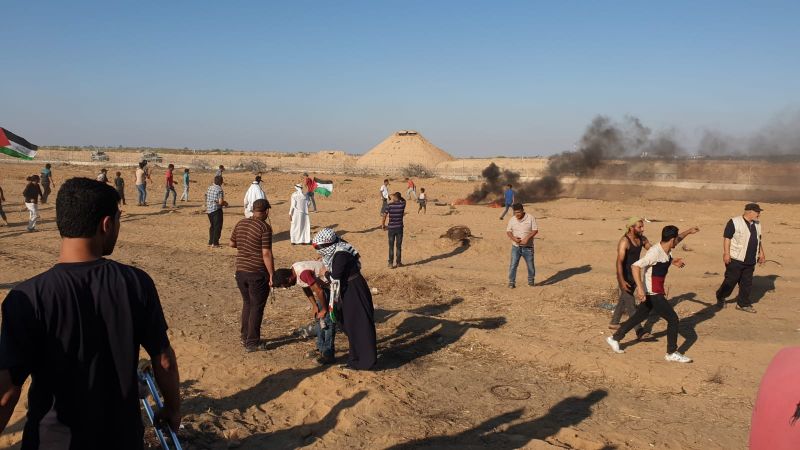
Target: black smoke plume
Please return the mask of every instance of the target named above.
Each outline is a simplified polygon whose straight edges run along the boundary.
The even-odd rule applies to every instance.
[[[589,175],[607,160],[632,156],[649,155],[656,157],[674,157],[683,153],[683,149],[674,140],[671,133],[663,132],[652,138],[650,129],[642,125],[639,119],[631,116],[626,117],[621,124],[614,123],[606,116],[596,116],[583,134],[576,151],[564,152],[550,158],[542,178],[528,182],[519,182],[520,174],[507,169],[502,171],[493,162],[481,172],[484,180],[480,187],[476,188],[466,199],[474,204],[484,200],[491,195],[500,195],[507,184],[514,185],[516,201],[525,202],[548,200],[557,197],[562,191],[561,177],[570,176],[579,178]]]

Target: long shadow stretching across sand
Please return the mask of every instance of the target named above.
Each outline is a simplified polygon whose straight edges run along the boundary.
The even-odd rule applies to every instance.
[[[367,391],[362,391],[349,398],[340,400],[328,413],[317,422],[295,426],[285,429],[267,433],[260,433],[251,435],[240,441],[241,446],[248,448],[293,449],[306,446],[321,438],[336,427],[339,416],[343,411],[356,405],[367,395]],[[204,446],[212,446],[220,441],[220,436],[214,431],[198,431],[193,431],[186,439],[193,444]]]
[[[463,253],[470,248],[470,244],[468,240],[465,240],[463,244],[447,253],[442,254],[429,257],[425,259],[408,264],[408,266],[423,265],[431,262],[448,258],[459,255]]]
[[[575,275],[586,273],[592,270],[592,266],[588,264],[582,266],[561,270],[555,274],[543,281],[537,284],[540,286],[552,285],[565,280]]]
[[[510,424],[522,417],[525,410],[521,408],[494,417],[483,422],[475,427],[453,435],[438,436],[411,441],[391,447],[392,450],[418,449],[422,448],[439,449],[487,448],[498,449],[514,449],[523,447],[533,440],[542,440],[557,433],[562,428],[577,425],[592,415],[591,407],[602,400],[608,395],[608,391],[597,389],[582,397],[568,397],[555,404],[545,415],[535,419],[511,425]],[[610,450],[615,447],[607,447],[603,448]]]
[[[379,340],[379,359],[377,365],[378,370],[396,369],[416,359],[436,352],[456,342],[471,328],[486,329],[497,329],[506,323],[505,317],[495,317],[461,320],[452,320],[433,316],[445,312],[455,305],[464,300],[456,297],[448,303],[439,305],[427,305],[407,312],[415,315],[406,318],[399,324],[393,334]],[[402,311],[376,310],[376,321],[383,322]]]

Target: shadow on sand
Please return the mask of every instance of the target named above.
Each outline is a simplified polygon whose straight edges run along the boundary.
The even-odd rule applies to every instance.
[[[582,266],[561,270],[538,284],[540,286],[552,285],[565,280],[573,276],[581,274],[586,273],[592,270],[592,266],[588,264]]]
[[[454,298],[448,303],[436,305],[428,305],[408,311],[390,310],[375,310],[376,322],[384,322],[401,312],[406,312],[412,315],[404,319],[396,328],[392,335],[381,338],[378,343],[379,358],[377,365],[378,370],[385,370],[396,369],[417,359],[434,353],[456,342],[471,328],[482,329],[497,329],[506,323],[505,317],[495,317],[460,320],[453,320],[437,317],[463,301],[461,298]]]
[[[601,401],[608,395],[608,391],[597,389],[582,397],[568,397],[553,405],[545,415],[532,420],[518,422],[525,412],[522,408],[493,417],[470,429],[454,435],[438,436],[411,441],[391,447],[392,450],[421,449],[419,448],[438,449],[485,448],[498,449],[515,449],[524,447],[533,440],[542,440],[555,434],[563,428],[577,425],[592,415],[591,407]],[[610,450],[615,447],[607,446],[603,448]]]

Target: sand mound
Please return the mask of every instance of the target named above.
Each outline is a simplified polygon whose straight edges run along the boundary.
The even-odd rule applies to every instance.
[[[436,165],[442,162],[455,160],[452,156],[431,143],[416,131],[406,130],[396,132],[374,147],[357,161],[356,166],[366,168],[390,168],[395,169],[405,167],[412,164],[418,164],[430,170],[434,169]]]

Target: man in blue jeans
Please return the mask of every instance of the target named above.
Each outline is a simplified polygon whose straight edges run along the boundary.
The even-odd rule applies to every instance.
[[[332,321],[328,303],[330,290],[325,274],[326,270],[322,261],[316,260],[312,261],[303,261],[294,263],[289,269],[276,269],[272,282],[274,288],[288,288],[296,285],[301,287],[310,303],[315,324],[317,339],[316,343],[318,356],[316,360],[318,364],[323,365],[335,362],[335,343],[336,323]]]
[[[500,220],[503,220],[505,215],[514,203],[515,197],[514,191],[512,189],[512,185],[508,184],[504,193],[504,210],[500,217]]]
[[[524,258],[527,266],[528,274],[528,286],[534,286],[535,269],[534,266],[534,252],[533,239],[538,233],[538,228],[535,219],[532,215],[525,213],[522,203],[516,203],[512,205],[513,215],[508,224],[506,230],[508,238],[512,241],[511,258],[509,269],[509,279],[508,288],[515,288],[516,280],[516,274],[520,258]]]

